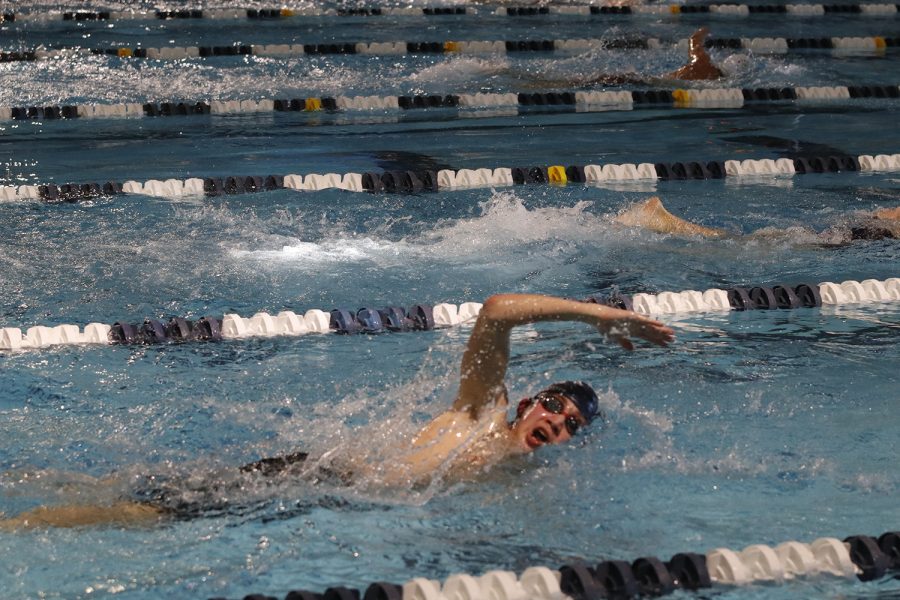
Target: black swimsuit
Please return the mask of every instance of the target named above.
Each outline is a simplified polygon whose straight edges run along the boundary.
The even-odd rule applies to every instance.
[[[131,493],[130,500],[151,506],[165,514],[180,519],[186,519],[225,513],[245,513],[259,505],[249,506],[234,503],[227,498],[239,495],[247,482],[246,477],[234,477],[227,481],[216,481],[204,480],[198,484],[191,485],[187,480],[162,476],[146,476]],[[296,452],[286,455],[262,459],[242,466],[238,469],[239,473],[272,480],[308,460],[308,453]],[[322,468],[323,474],[331,479],[335,474],[343,481],[341,474],[332,472],[326,468]]]

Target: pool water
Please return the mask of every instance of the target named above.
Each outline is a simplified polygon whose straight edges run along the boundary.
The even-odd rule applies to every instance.
[[[298,481],[223,496],[234,509],[143,528],[96,527],[0,533],[0,584],[13,598],[203,598],[351,585],[546,565],[674,553],[896,530],[899,526],[896,418],[899,308],[889,303],[786,311],[667,316],[678,337],[676,345],[625,353],[582,325],[554,324],[516,330],[508,382],[512,400],[564,378],[594,382],[608,419],[572,443],[496,467],[475,481],[404,490]],[[0,202],[0,327],[213,315],[483,300],[495,292],[538,292],[577,298],[603,291],[639,292],[896,277],[900,248],[894,239],[823,249],[816,233],[846,222],[851,212],[900,205],[897,175],[843,173],[776,178],[471,189],[412,195],[277,191],[212,198],[167,199],[130,195],[66,204]],[[10,515],[44,504],[113,502],[141,475],[227,480],[229,467],[295,450],[372,457],[415,434],[418,427],[452,403],[468,326],[433,331],[361,336],[314,335],[151,346],[68,346],[0,355],[0,511]],[[580,113],[528,111],[507,116],[449,110],[239,115],[148,119],[0,122],[4,184],[422,169],[896,153],[897,100],[872,100],[743,108]],[[655,75],[678,66],[683,58],[671,49],[506,56],[224,58],[159,62],[88,56],[60,61],[2,64],[1,106],[377,94],[520,91],[537,76],[635,68]],[[3,25],[6,50],[43,45],[166,45],[351,41],[613,37],[685,38],[700,20],[623,17],[608,21],[563,18],[359,17],[229,23],[203,20]],[[706,86],[739,87],[895,83],[898,55],[833,57],[825,53],[752,56],[746,71]],[[654,193],[677,215],[739,234],[770,226],[794,233],[771,239],[685,240],[616,226],[610,215]],[[760,18],[710,20],[717,37],[897,35],[896,19]],[[777,587],[717,588],[710,595],[738,598],[885,598],[900,595],[898,579],[861,583],[818,577]],[[121,482],[99,486],[94,479],[112,474]]]

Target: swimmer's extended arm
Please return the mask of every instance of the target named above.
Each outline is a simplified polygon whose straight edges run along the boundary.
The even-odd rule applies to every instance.
[[[494,403],[506,403],[506,391],[504,381],[509,358],[510,331],[517,325],[548,321],[580,321],[590,324],[628,350],[634,349],[629,336],[639,337],[652,343],[664,346],[675,338],[673,330],[658,322],[632,312],[595,304],[542,295],[505,294],[492,296],[485,302],[475,324],[462,360],[460,390],[453,408],[459,411],[468,410],[475,418],[483,406]]]

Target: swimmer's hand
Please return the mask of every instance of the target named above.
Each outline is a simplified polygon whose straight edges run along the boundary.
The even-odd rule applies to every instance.
[[[601,316],[599,322],[595,323],[596,328],[609,339],[617,343],[625,349],[630,351],[634,349],[634,345],[630,338],[634,337],[643,339],[653,344],[665,347],[674,340],[674,330],[660,322],[643,316],[633,312],[617,309],[610,309],[616,313]]]
[[[709,27],[703,26],[699,28],[691,35],[690,40],[692,44],[697,44],[701,45],[704,43],[710,32]]]

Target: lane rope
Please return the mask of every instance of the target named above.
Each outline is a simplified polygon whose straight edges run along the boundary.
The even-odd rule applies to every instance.
[[[365,307],[355,310],[336,308],[330,310],[310,309],[301,315],[287,309],[274,315],[261,311],[248,318],[233,313],[218,317],[206,316],[196,320],[173,316],[166,322],[146,318],[141,324],[118,321],[112,324],[91,323],[81,328],[77,325],[33,326],[24,331],[16,327],[0,328],[0,350],[15,351],[78,344],[148,344],[280,336],[298,336],[315,333],[368,334],[422,330],[457,326],[474,322],[483,305],[474,301],[460,304],[444,303],[435,305],[417,304],[405,309],[399,306]],[[871,279],[862,281],[826,282],[812,284],[736,287],[729,289],[688,290],[679,292],[641,293],[631,295],[618,293],[593,295],[583,300],[654,316],[677,314],[759,310],[778,310],[895,302],[900,301],[900,277],[882,281]]]
[[[672,15],[695,14],[733,16],[768,15],[805,17],[831,15],[888,16],[898,13],[898,5],[887,3],[803,4],[730,4],[715,4],[631,6],[603,5],[523,6],[488,7],[442,6],[414,8],[367,7],[326,9],[314,7],[253,9],[183,9],[167,11],[88,11],[3,13],[0,17],[0,22],[39,22],[64,21],[78,22],[128,20],[240,19],[267,20],[309,16],[315,17],[408,16],[483,16],[490,15],[516,17],[554,15],[561,16],[655,15]]]
[[[234,44],[226,46],[150,47],[69,48],[37,49],[0,53],[0,62],[27,61],[70,58],[81,55],[105,55],[122,58],[142,58],[162,60],[234,56],[373,55],[442,54],[501,54],[533,52],[577,52],[599,49],[621,50],[674,48],[682,53],[687,51],[689,39],[682,39],[673,43],[653,38],[611,38],[609,39],[521,40],[410,42],[396,41],[378,42],[302,44],[276,44],[260,45]],[[900,46],[900,38],[885,36],[865,37],[777,38],[711,38],[706,40],[705,47],[734,50],[745,49],[760,54],[784,54],[794,51],[829,50],[840,57],[846,53],[881,53]]]
[[[303,191],[318,191],[332,189],[354,192],[415,194],[457,189],[539,184],[584,184],[599,185],[629,181],[702,180],[744,177],[756,178],[787,177],[804,174],[900,172],[900,153],[858,156],[840,155],[771,159],[751,159],[716,161],[686,161],[646,163],[531,166],[428,171],[395,171],[356,173],[217,177],[115,182],[0,186],[0,201],[21,201],[74,202],[124,194],[136,194],[161,198],[210,197],[288,189]]]
[[[341,586],[328,587],[322,594],[306,590],[291,590],[284,600],[454,600],[598,600],[606,598],[622,599],[661,596],[676,592],[699,592],[714,587],[735,587],[756,584],[784,584],[799,578],[812,579],[827,577],[875,581],[900,571],[900,532],[889,531],[876,538],[864,535],[849,536],[843,540],[825,537],[806,543],[790,540],[773,547],[758,543],[737,551],[723,547],[710,550],[705,553],[681,552],[665,562],[653,556],[645,556],[632,561],[606,560],[596,563],[581,560],[569,562],[558,569],[537,566],[528,568],[518,577],[515,572],[494,570],[478,576],[461,573],[452,574],[443,581],[417,577],[404,583],[376,582],[362,590]],[[243,600],[279,600],[266,594],[245,595]]]
[[[798,103],[871,99],[900,99],[900,86],[875,84],[852,86],[806,86],[790,87],[596,91],[504,93],[390,95],[318,97],[283,99],[188,101],[159,101],[140,103],[61,105],[0,106],[0,119],[54,121],[62,119],[132,118],[284,112],[404,111],[445,108],[468,110],[504,108],[523,109],[556,107],[577,112],[603,112],[640,109],[741,108],[766,104]]]

